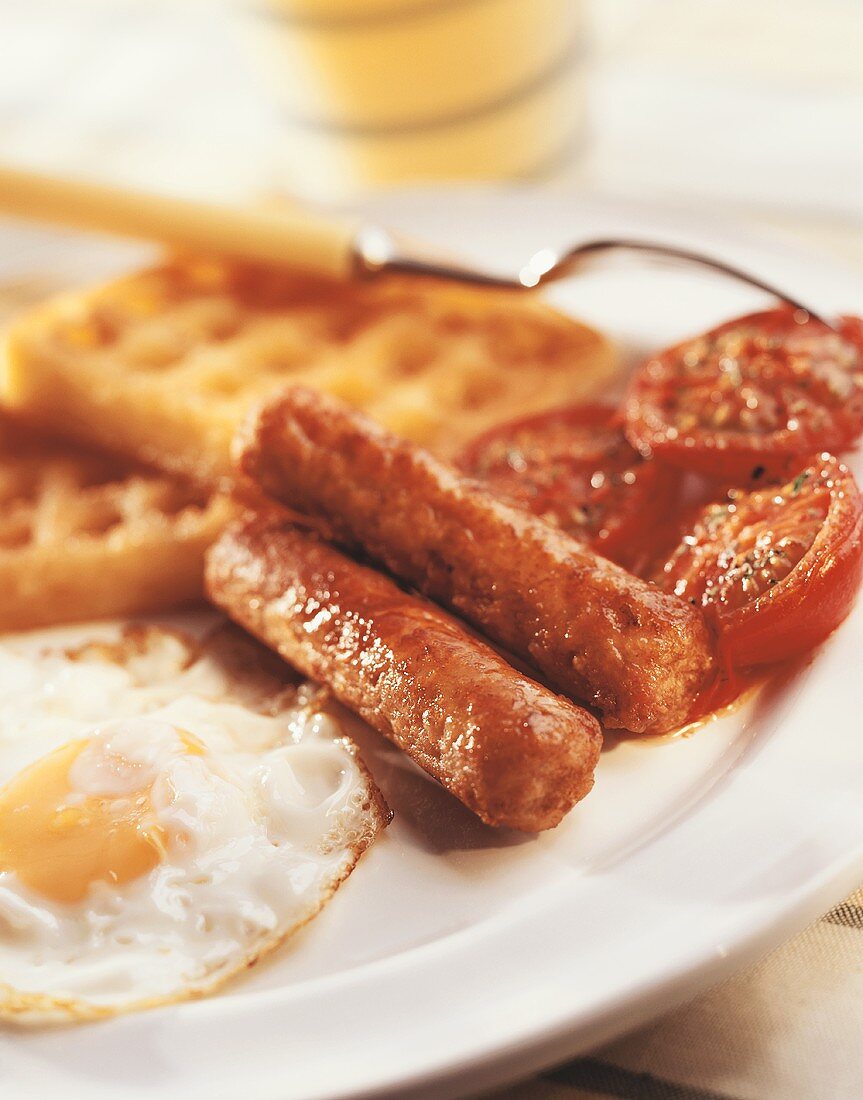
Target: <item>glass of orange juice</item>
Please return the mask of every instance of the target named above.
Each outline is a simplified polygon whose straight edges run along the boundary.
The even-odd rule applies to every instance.
[[[574,147],[584,127],[583,0],[256,0],[245,7],[261,60],[267,67],[283,122],[284,141],[278,157],[286,186],[324,198],[339,198],[373,185],[450,180],[508,179],[540,175],[562,161]]]

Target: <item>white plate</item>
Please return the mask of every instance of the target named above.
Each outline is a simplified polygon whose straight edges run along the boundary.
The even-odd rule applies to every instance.
[[[574,1055],[641,1023],[752,960],[825,910],[863,880],[863,680],[855,671],[863,645],[862,607],[812,661],[744,709],[684,739],[619,743],[603,754],[595,792],[555,832],[528,840],[486,830],[372,734],[360,736],[369,763],[397,814],[394,823],[320,918],[268,963],[214,999],[82,1028],[0,1032],[0,1088],[18,1100],[55,1094],[69,1100],[326,1097],[456,1095],[491,1086]],[[770,247],[710,222],[686,224],[648,211],[529,192],[389,196],[376,212],[389,223],[504,264],[514,264],[540,245],[621,231],[700,245],[773,276],[827,308],[863,310],[863,280],[813,256]],[[762,300],[733,285],[695,274],[616,265],[556,289],[554,299],[617,335],[627,353],[673,339]],[[34,270],[49,258],[67,272],[94,252],[9,231],[6,262]],[[111,249],[99,253],[99,265],[117,262]]]

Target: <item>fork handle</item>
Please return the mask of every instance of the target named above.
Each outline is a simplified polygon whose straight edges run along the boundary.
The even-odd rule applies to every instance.
[[[355,273],[356,257],[355,242],[362,224],[352,218],[316,212],[302,207],[288,206],[282,211],[241,209],[134,191],[87,181],[56,177],[0,165],[0,213],[58,224],[77,229],[92,230],[158,242],[185,249],[301,268],[318,275],[346,279]]]

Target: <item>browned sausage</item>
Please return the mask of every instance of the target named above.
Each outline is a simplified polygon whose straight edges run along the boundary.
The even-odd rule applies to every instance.
[[[637,732],[668,730],[684,722],[713,668],[712,643],[700,611],[640,580],[539,519],[501,503],[480,486],[412,444],[395,437],[333,399],[296,387],[268,402],[250,422],[237,447],[241,468],[272,496],[298,510],[325,518],[338,539],[350,548],[361,547],[394,574],[464,616],[500,644],[536,665],[557,689],[598,707],[607,725]]]
[[[533,832],[553,827],[591,788],[601,743],[600,725],[589,713],[515,671],[487,645],[471,636],[456,620],[423,598],[406,594],[388,577],[353,561],[315,535],[295,527],[280,514],[249,515],[227,531],[209,552],[206,575],[209,596],[233,618],[307,675],[328,684],[337,698],[392,740],[487,823]]]

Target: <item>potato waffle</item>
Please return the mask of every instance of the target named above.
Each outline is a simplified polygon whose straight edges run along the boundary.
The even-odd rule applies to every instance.
[[[0,630],[14,630],[65,622],[167,610],[202,597],[202,554],[220,530],[231,509],[228,503],[154,473],[136,470],[105,456],[39,439],[28,430],[0,420]]]
[[[88,292],[57,297],[23,317],[10,332],[4,392],[8,404],[39,425],[211,486],[230,473],[230,440],[251,405],[281,386],[294,382],[326,391],[367,412],[393,430],[446,455],[491,423],[579,398],[609,376],[614,366],[611,348],[599,334],[530,297],[449,285],[429,280],[392,277],[348,286],[223,261],[180,258]]]

